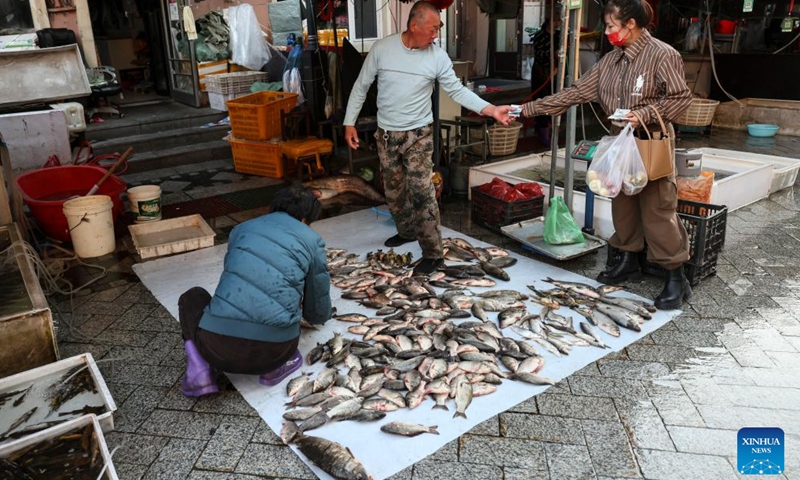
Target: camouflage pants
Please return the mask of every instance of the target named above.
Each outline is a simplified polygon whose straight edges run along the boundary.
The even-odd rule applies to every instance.
[[[425,126],[414,130],[391,132],[379,128],[375,135],[382,173],[386,199],[396,223],[398,233],[404,238],[416,238],[421,248],[424,258],[443,258],[440,222],[440,214],[431,178],[433,171],[433,139],[431,126]]]

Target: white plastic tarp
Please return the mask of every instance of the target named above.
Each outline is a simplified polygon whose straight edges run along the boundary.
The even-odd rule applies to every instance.
[[[384,479],[421,460],[467,432],[480,423],[546,390],[546,388],[507,380],[493,394],[474,398],[466,412],[468,419],[453,418],[454,406],[449,400],[449,411],[431,409],[434,401],[426,400],[414,410],[404,409],[389,413],[384,420],[376,422],[332,422],[307,434],[335,441],[349,448],[364,465],[374,480]],[[226,244],[136,265],[132,267],[145,285],[174,317],[178,316],[177,298],[192,286],[201,286],[213,293],[222,270]],[[397,232],[391,220],[368,209],[314,223],[312,227],[324,238],[328,247],[343,248],[364,258],[365,253],[383,248],[383,241]],[[560,380],[610,353],[615,352],[662,326],[681,312],[675,310],[654,313],[653,319],[643,324],[641,334],[623,329],[619,338],[604,336],[603,340],[612,348],[604,350],[594,347],[575,347],[570,355],[557,358],[545,352],[546,364],[540,374],[556,380]],[[256,375],[227,375],[243,396],[276,433],[280,432],[287,399],[285,389],[288,378],[278,386],[269,389],[260,384]],[[512,279],[492,288],[515,289],[521,292],[529,291],[526,286],[533,285],[541,289],[551,289],[553,285],[543,282],[545,277],[597,285],[593,280],[526,257],[518,257],[518,263],[507,270]],[[338,332],[347,337],[353,337],[346,329],[353,324],[331,320],[316,331],[303,331],[298,349],[304,354],[319,343],[325,342]],[[400,437],[380,432],[380,425],[395,420],[438,426],[439,435],[424,434],[413,438]],[[338,312],[375,313],[350,300],[341,299],[339,290],[332,286],[331,295]],[[482,242],[446,228],[442,228],[443,236],[464,238],[475,246],[489,246]],[[292,445],[302,460],[322,479],[332,478],[310,462]],[[317,373],[325,367],[319,363],[310,367],[305,364],[301,371]],[[421,252],[415,243],[397,252],[411,251],[417,259]],[[621,291],[615,295],[641,298]],[[577,315],[563,309],[558,312],[564,315]],[[490,289],[469,287],[476,292]],[[507,336],[517,336],[506,329]]]

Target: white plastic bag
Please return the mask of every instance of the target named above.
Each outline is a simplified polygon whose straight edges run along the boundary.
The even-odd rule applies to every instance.
[[[599,143],[587,173],[586,181],[589,189],[598,195],[614,198],[621,192],[627,195],[636,195],[647,185],[647,174],[633,136],[633,127],[628,123],[618,136],[604,136]]]
[[[259,71],[271,59],[271,54],[256,16],[252,5],[244,3],[238,6],[229,8],[230,38],[230,46],[232,54],[232,61],[251,70]]]
[[[283,75],[283,92],[298,93],[296,105],[300,105],[305,102],[302,87],[302,79],[298,69],[297,68],[293,68],[285,71]]]

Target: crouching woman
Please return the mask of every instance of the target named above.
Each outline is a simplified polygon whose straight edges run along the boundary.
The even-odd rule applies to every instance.
[[[298,349],[301,317],[313,324],[322,324],[331,317],[330,279],[327,268],[325,242],[309,225],[319,217],[321,205],[310,189],[296,183],[277,194],[270,206],[270,213],[238,225],[231,231],[222,275],[213,297],[204,288],[194,287],[179,298],[179,318],[187,356],[187,371],[182,383],[183,394],[192,398],[219,392],[216,378],[217,372],[259,375],[259,381],[266,386],[275,386],[302,365],[302,356]]]

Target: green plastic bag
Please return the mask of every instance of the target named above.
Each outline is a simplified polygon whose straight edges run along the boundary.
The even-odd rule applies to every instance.
[[[563,197],[556,196],[551,199],[547,213],[544,222],[544,229],[543,236],[546,243],[554,245],[582,243],[585,241],[582,233],[565,203]]]

